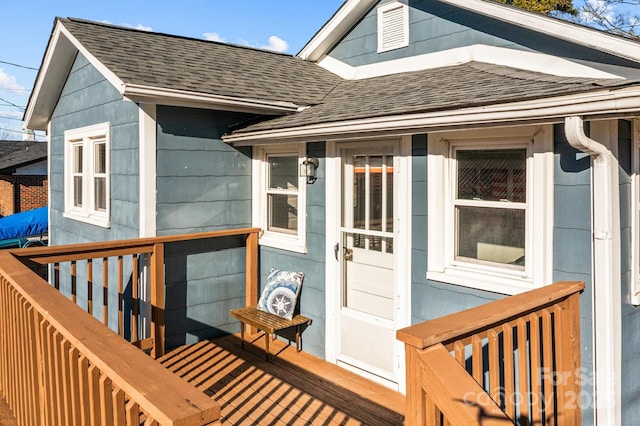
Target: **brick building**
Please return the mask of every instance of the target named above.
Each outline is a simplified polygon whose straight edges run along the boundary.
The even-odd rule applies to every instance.
[[[48,205],[47,151],[47,144],[43,142],[27,141],[0,141],[0,216],[7,216],[12,214],[30,210]]]

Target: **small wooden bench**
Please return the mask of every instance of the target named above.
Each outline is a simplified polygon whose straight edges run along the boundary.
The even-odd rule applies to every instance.
[[[246,324],[247,324],[265,332],[265,356],[267,361],[269,358],[269,336],[274,334],[277,331],[293,327],[296,327],[295,337],[297,350],[301,351],[300,340],[300,325],[305,324],[310,325],[311,319],[301,315],[296,315],[290,320],[258,309],[254,306],[244,307],[244,308],[233,309],[229,312],[232,316],[240,321],[241,341],[242,348],[244,348],[244,337]]]

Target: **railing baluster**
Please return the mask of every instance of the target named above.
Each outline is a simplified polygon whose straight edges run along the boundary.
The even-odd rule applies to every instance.
[[[120,336],[124,336],[123,328],[124,316],[124,295],[123,272],[123,256],[119,255],[117,259],[118,277],[118,333]]]
[[[151,355],[156,359],[164,354],[165,312],[164,263],[164,244],[154,244],[154,249],[151,258],[150,266],[151,270],[151,293],[152,315],[151,336],[153,339],[153,347]]]
[[[488,330],[488,353],[489,375],[489,392],[493,400],[499,405],[501,404],[500,374],[499,353],[499,336],[495,329]]]
[[[87,262],[87,312],[93,316],[93,259],[88,259]]]
[[[57,262],[53,264],[54,276],[54,286],[58,291],[60,288],[60,266],[59,262]]]
[[[505,412],[510,418],[514,418],[515,414],[514,399],[515,374],[514,369],[514,359],[513,336],[513,328],[508,324],[504,324],[502,332],[503,338],[504,368],[504,374]]]
[[[529,340],[531,361],[530,362],[530,369],[531,385],[530,389],[531,403],[531,417],[533,426],[542,424],[541,402],[542,398],[541,385],[541,379],[540,375],[542,366],[541,361],[540,326],[540,317],[535,313],[529,314],[530,334]]]
[[[134,255],[132,258],[132,282],[131,286],[132,292],[132,305],[131,334],[131,339],[133,343],[139,340],[138,328],[139,306],[138,278],[138,256]]]
[[[542,370],[543,386],[544,402],[543,406],[545,419],[553,419],[555,415],[554,401],[556,392],[554,388],[553,377],[553,343],[552,316],[548,309],[541,310],[542,326],[542,340],[543,344],[542,357]]]
[[[472,376],[480,386],[483,386],[483,367],[482,340],[477,334],[472,336],[471,342],[472,350],[471,360],[472,362]]]
[[[77,289],[77,268],[76,261],[72,259],[71,264],[71,297],[74,304],[77,304],[77,297],[76,293]]]
[[[529,368],[527,342],[527,323],[523,318],[519,318],[516,322],[517,339],[518,353],[517,351],[518,377],[518,390],[516,394],[518,405],[518,413],[517,415],[523,426],[529,426],[529,381],[528,383]]]
[[[108,270],[109,266],[107,257],[103,258],[102,268],[103,274],[102,278],[103,288],[103,323],[108,326],[108,283],[109,285],[108,278]]]
[[[113,402],[113,389],[111,379],[106,376],[101,376],[99,381],[100,393],[100,398],[101,402],[100,407],[100,417],[102,425],[114,425],[114,420],[113,415],[114,409],[112,404]]]

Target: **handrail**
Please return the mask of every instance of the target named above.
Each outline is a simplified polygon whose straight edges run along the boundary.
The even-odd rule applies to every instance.
[[[0,326],[3,331],[0,343],[0,388],[12,409],[23,424],[72,424],[81,418],[88,424],[141,424],[141,415],[149,424],[176,425],[199,425],[212,424],[220,419],[220,409],[217,403],[181,379],[174,375],[81,309],[26,267],[10,252],[0,252]]]
[[[246,236],[246,303],[257,304],[257,239],[261,228],[240,228],[196,233],[111,241],[56,246],[15,249],[8,251],[16,256],[24,263],[44,275],[47,265],[53,265],[51,282],[56,288],[60,288],[61,264],[69,263],[70,296],[73,302],[77,301],[76,297],[79,278],[76,273],[78,261],[86,261],[87,311],[93,314],[93,287],[102,279],[103,304],[102,308],[103,324],[108,325],[108,306],[109,280],[117,280],[118,294],[118,333],[122,336],[128,335],[133,343],[142,349],[150,350],[153,357],[163,356],[164,350],[164,312],[165,308],[164,293],[164,249],[166,244],[224,237]],[[139,339],[138,320],[142,299],[138,290],[139,282],[138,276],[142,268],[142,255],[148,256],[150,296],[149,302],[151,311],[151,337]],[[131,304],[130,321],[125,321],[125,313],[122,308],[127,275],[132,281],[130,298]],[[116,258],[117,265],[116,278],[109,278],[109,258]],[[126,255],[130,261],[131,273],[124,274],[123,259]],[[102,268],[102,276],[94,276],[94,264]],[[123,324],[130,324],[130,330],[124,330]]]
[[[215,402],[179,378],[170,373],[107,326],[106,305],[104,325],[75,304],[75,287],[70,299],[58,291],[61,262],[70,264],[72,289],[76,284],[76,261],[86,261],[86,272],[89,291],[100,278],[93,276],[93,264],[102,261],[103,292],[108,288],[108,258],[117,256],[119,307],[122,303],[122,259],[124,255],[132,256],[132,287],[136,287],[138,259],[141,255],[149,255],[152,313],[150,346],[145,340],[140,346],[149,349],[154,357],[161,356],[164,350],[164,244],[202,239],[238,236],[246,236],[246,302],[256,305],[258,296],[258,228],[238,229],[117,241],[7,250],[0,252],[0,332],[0,391],[22,424],[141,424],[194,425],[219,424],[220,408]],[[30,268],[42,274],[51,263],[53,287]],[[88,309],[92,313],[90,296],[88,293]]]
[[[192,241],[192,240],[235,236],[258,233],[262,230],[259,228],[240,228],[236,229],[203,232],[188,234],[184,234],[121,240],[63,245],[59,246],[34,247],[19,249],[10,249],[8,251],[22,258],[28,258],[35,262],[43,264],[53,263],[68,256],[72,257],[76,260],[99,257],[94,253],[107,252],[111,250],[136,249],[143,249],[151,247],[156,244],[163,244],[175,242]]]
[[[579,294],[584,288],[584,282],[560,282],[554,284],[412,326],[397,331],[396,337],[405,343],[407,384],[406,425],[439,425],[457,418],[467,405],[475,405],[478,399],[486,403],[492,411],[497,405],[503,413],[494,414],[478,423],[487,424],[509,421],[521,424],[581,424],[580,395],[580,371]],[[480,386],[469,385],[469,380],[454,376],[457,370],[452,368],[449,360],[441,357],[444,352],[467,372],[468,379]]]

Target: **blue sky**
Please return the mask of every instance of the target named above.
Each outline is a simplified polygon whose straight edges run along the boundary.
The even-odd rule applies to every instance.
[[[0,0],[0,10],[3,18],[0,27],[0,139],[21,139],[21,120],[23,111],[34,83],[38,71],[22,67],[39,68],[56,16],[80,18],[196,38],[207,38],[231,43],[271,49],[296,54],[341,5],[344,0],[108,0],[22,0],[16,1]]]

